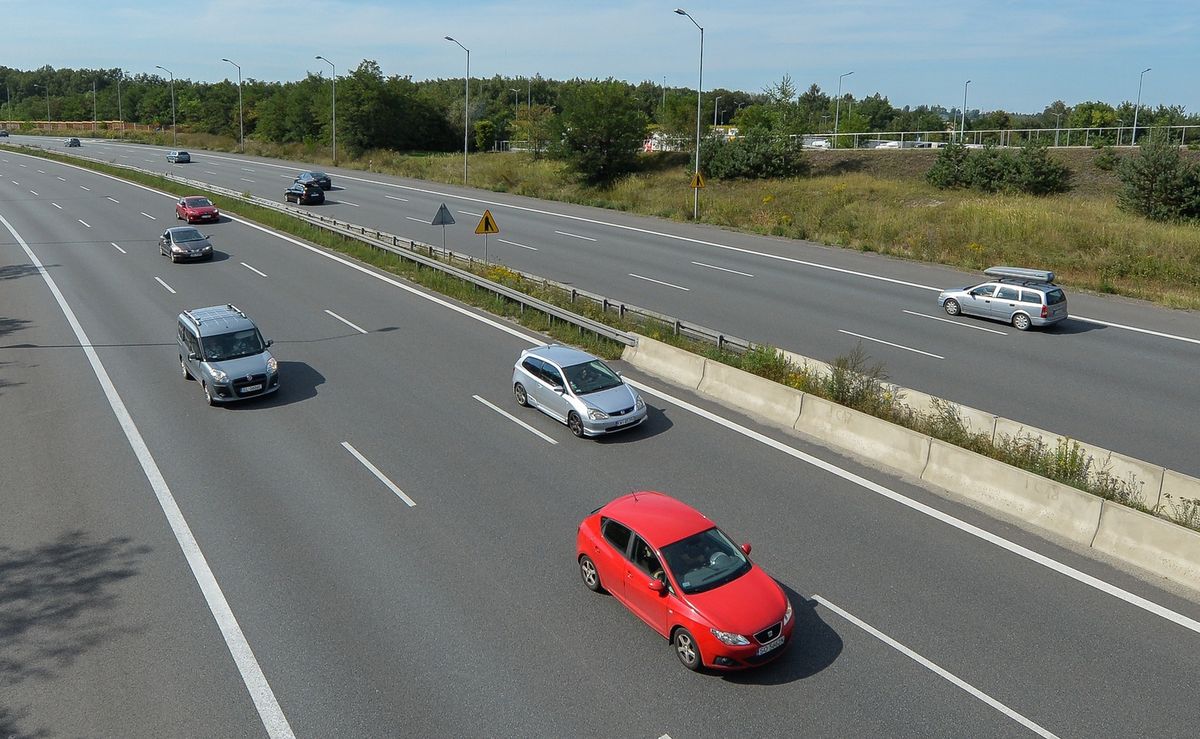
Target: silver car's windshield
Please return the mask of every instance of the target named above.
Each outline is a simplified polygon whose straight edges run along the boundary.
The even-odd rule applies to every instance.
[[[662,553],[670,570],[684,594],[693,594],[719,587],[745,574],[752,566],[741,550],[730,541],[719,529],[712,528],[662,548]]]
[[[262,353],[265,349],[260,333],[255,329],[245,329],[224,334],[202,337],[201,342],[205,361],[221,361],[256,355]]]
[[[563,371],[571,390],[577,395],[584,395],[617,387],[623,384],[621,378],[601,361],[597,359],[586,363],[564,367]]]

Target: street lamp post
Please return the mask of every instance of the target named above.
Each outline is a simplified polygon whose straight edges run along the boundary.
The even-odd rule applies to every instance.
[[[123,121],[122,99],[121,92],[121,85],[123,77],[123,70],[118,70],[117,82],[118,102],[118,117],[122,124],[122,130],[124,130]]]
[[[675,8],[674,13],[687,17],[697,28],[700,34],[699,57],[699,72],[697,96],[696,131],[695,175],[699,178],[700,168],[700,151],[701,99],[703,76],[703,52],[704,30],[688,12],[681,8]],[[694,188],[694,205],[693,220],[698,219],[698,188]]]
[[[1056,114],[1056,128],[1055,143],[1055,147],[1059,147],[1059,135],[1061,118],[1064,113],[1060,112]]]
[[[837,148],[838,139],[837,136],[839,128],[840,109],[842,82],[845,77],[853,74],[855,72],[851,71],[839,76],[838,83],[838,94],[835,109],[835,126],[833,140],[833,148]]]
[[[336,134],[336,67],[333,62],[318,54],[314,59],[323,61],[331,65],[332,73],[332,108],[331,131],[332,162],[335,167],[337,163]]]
[[[519,90],[515,88],[510,88],[510,91],[514,93],[514,114],[519,113]]]
[[[169,74],[171,78],[171,87],[172,122],[173,142],[173,146],[177,145],[176,120],[174,85],[174,76],[172,71],[160,65],[156,65],[156,68],[161,69]]]
[[[50,130],[51,126],[50,125],[51,121],[50,118],[50,105],[48,85],[35,84],[32,86],[36,88],[40,87],[44,89],[46,94],[47,120],[47,130]]]
[[[1142,89],[1142,84],[1145,73],[1151,71],[1151,68],[1147,68],[1142,71],[1139,77],[1139,85],[1138,89],[1137,102],[1135,106],[1135,114],[1133,124],[1132,135],[1130,145],[1136,145],[1137,123],[1140,106],[1140,100]]]
[[[718,125],[718,108],[719,102],[723,96],[716,96],[714,102],[714,115],[713,124],[714,126]]]
[[[96,82],[97,81],[93,80],[93,132],[96,130],[97,126],[96,94]]]
[[[443,38],[456,44],[466,52],[466,74],[464,82],[464,186],[467,186],[468,180],[468,146],[469,124],[469,90],[470,68],[470,50],[454,38],[449,36]]]
[[[972,80],[967,80],[964,84],[964,95],[963,100],[962,121],[960,129],[960,143],[965,140],[965,124],[967,100],[967,88]]]
[[[242,90],[241,66],[226,57],[221,60],[231,64],[237,68],[238,74],[239,111],[240,152],[244,154],[244,132],[243,113]]]

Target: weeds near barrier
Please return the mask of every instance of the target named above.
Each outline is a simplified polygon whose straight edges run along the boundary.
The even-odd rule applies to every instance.
[[[1181,497],[1177,498],[1169,494],[1164,493],[1165,503],[1160,503],[1155,513],[1160,516],[1179,524],[1193,529],[1200,530],[1200,499],[1187,498]]]

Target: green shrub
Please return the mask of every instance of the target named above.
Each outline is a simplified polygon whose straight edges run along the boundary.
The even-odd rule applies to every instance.
[[[926,178],[931,184],[940,189],[953,189],[967,187],[966,166],[968,151],[961,143],[954,142],[941,149],[933,165],[927,173]]]
[[[1047,146],[1031,138],[1025,142],[1017,156],[1013,173],[1015,190],[1022,193],[1039,196],[1065,192],[1070,189],[1071,172],[1065,165],[1050,158]]]
[[[970,151],[960,144],[951,144],[942,149],[926,176],[929,182],[940,189],[969,188],[987,192],[1021,193],[1041,196],[1069,190],[1071,174],[1068,168],[1050,158],[1047,146],[1031,139],[1025,142],[1017,155],[1005,150],[990,146],[980,151]]]
[[[987,192],[1012,191],[1016,175],[1016,163],[1011,154],[989,145],[982,150],[971,152],[965,161],[965,179],[971,188]]]
[[[1105,144],[1097,146],[1098,152],[1093,161],[1093,165],[1097,168],[1103,171],[1113,171],[1121,163],[1121,158],[1116,155],[1114,148],[1110,145]]]
[[[1162,138],[1154,138],[1149,143],[1142,145],[1138,156],[1125,158],[1118,170],[1122,186],[1118,196],[1118,202],[1122,208],[1157,221],[1192,219],[1200,217],[1200,169],[1184,161],[1178,147]]]
[[[741,138],[732,140],[716,139],[704,142],[701,149],[701,169],[711,177],[718,179],[757,179],[797,177],[807,175],[811,167],[803,153],[802,144],[798,139],[776,136],[760,131],[752,131]]]

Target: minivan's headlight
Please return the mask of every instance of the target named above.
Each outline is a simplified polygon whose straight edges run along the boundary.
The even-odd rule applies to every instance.
[[[598,409],[588,409],[588,415],[591,420],[601,420],[609,418],[608,414]]]
[[[266,365],[269,373],[274,373],[277,371],[277,361],[273,356],[268,359]]]
[[[710,628],[711,633],[718,639],[725,644],[733,646],[743,646],[751,644],[745,636],[730,632],[721,631],[714,628]]]
[[[228,379],[228,375],[223,371],[219,369],[210,367],[209,369],[210,373],[215,381],[222,383],[226,382]]]
[[[635,410],[643,410],[646,406],[644,399],[639,395],[636,397]]]
[[[783,625],[786,626],[790,622],[793,617],[793,608],[789,601],[784,615],[783,621]]]

